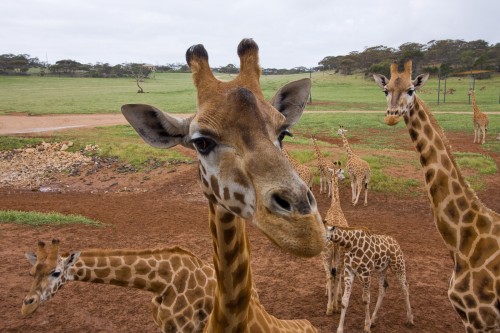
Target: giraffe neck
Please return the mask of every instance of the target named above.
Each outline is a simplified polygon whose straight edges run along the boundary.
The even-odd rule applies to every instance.
[[[346,137],[344,133],[341,134],[342,138],[343,144],[347,154],[347,159],[350,160],[352,158],[353,154],[353,153],[349,145]]]
[[[419,155],[425,178],[425,183],[433,214],[436,225],[449,250],[460,253],[463,241],[468,239],[461,239],[460,226],[475,224],[479,223],[478,212],[486,209],[479,200],[474,192],[465,181],[452,155],[446,138],[440,126],[422,101],[416,96],[413,108],[409,111],[409,115],[405,115],[404,119],[411,138]]]
[[[323,156],[317,144],[316,139],[313,139],[313,144],[314,148],[318,163],[318,166],[322,171],[325,166],[324,164],[325,164]]]
[[[246,330],[249,319],[249,312],[252,284],[252,277],[250,265],[250,250],[247,236],[245,230],[245,220],[235,216],[220,206],[209,202],[209,221],[214,247],[214,266],[217,278],[217,287],[215,293],[214,308],[209,319],[205,332],[242,332]]]
[[[164,249],[134,251],[130,250],[98,250],[82,251],[79,258],[73,267],[69,269],[67,279],[93,283],[108,284],[145,290],[156,293],[160,293],[175,281],[174,276],[184,267],[198,268],[204,270],[204,263],[192,254],[178,247]]]
[[[359,238],[362,237],[365,232],[362,230],[355,229],[335,228],[333,235],[332,241],[347,249],[350,249],[356,245]]]
[[[480,112],[478,107],[476,103],[475,95],[474,91],[472,94],[471,92],[471,102],[473,107],[474,117],[478,117],[477,116]]]

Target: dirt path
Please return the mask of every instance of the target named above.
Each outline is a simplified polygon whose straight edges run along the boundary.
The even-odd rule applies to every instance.
[[[47,132],[65,130],[75,128],[119,125],[124,124],[128,124],[122,114],[90,114],[54,115],[32,116],[23,114],[21,115],[0,115],[0,135],[8,135],[28,133]],[[383,111],[363,111],[305,111],[308,113],[343,113],[347,112],[352,113],[383,113]],[[176,116],[183,117],[189,116],[191,114],[175,114]],[[452,112],[456,114],[466,114],[472,112]],[[500,112],[488,112],[488,114],[500,114]],[[450,112],[435,112],[436,114],[443,113],[452,113]]]

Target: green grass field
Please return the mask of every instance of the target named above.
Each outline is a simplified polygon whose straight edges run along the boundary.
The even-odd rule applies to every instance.
[[[353,149],[363,151],[362,157],[371,162],[373,173],[371,189],[376,191],[398,193],[417,193],[418,182],[413,179],[405,179],[392,176],[386,170],[391,167],[409,166],[419,170],[418,158],[414,152],[398,150],[398,140],[408,140],[408,134],[403,123],[390,127],[384,124],[385,97],[378,86],[360,76],[344,76],[327,73],[313,73],[312,104],[307,106],[305,114],[293,129],[295,137],[286,139],[295,144],[295,149],[291,153],[300,162],[314,164],[310,135],[315,134],[335,138],[340,124],[348,129],[348,138],[352,135],[363,138],[362,142],[352,144]],[[0,114],[11,112],[24,112],[32,114],[82,113],[109,113],[118,112],[121,105],[127,103],[146,103],[155,105],[169,112],[193,112],[196,107],[196,94],[190,74],[156,74],[155,79],[150,79],[142,84],[146,94],[137,94],[135,81],[130,79],[108,79],[0,76]],[[0,150],[22,147],[46,140],[60,141],[69,140],[75,142],[74,150],[96,143],[100,148],[99,154],[103,156],[116,157],[139,168],[154,160],[169,162],[178,161],[189,163],[194,161],[175,150],[159,150],[146,145],[130,126],[115,126],[92,129],[59,132],[51,138],[43,137],[0,137]],[[437,119],[446,132],[456,132],[469,133],[472,141],[471,107],[468,103],[468,78],[450,78],[447,83],[447,89],[457,89],[453,94],[447,96],[447,102],[438,106],[436,102],[437,81],[431,78],[420,94],[432,111],[466,111],[468,114],[436,112]],[[486,188],[483,177],[499,172],[491,156],[461,152],[456,155],[458,165],[469,170],[468,180],[477,191]],[[476,97],[480,108],[484,111],[500,111],[498,96],[500,89],[500,75],[491,79],[476,81]],[[278,88],[287,82],[309,76],[309,75],[262,76],[261,82],[266,98],[270,98]],[[500,131],[500,114],[490,114],[489,139],[483,147],[487,152],[500,153],[500,144],[494,138]],[[357,110],[379,110],[381,113],[363,113],[343,112],[337,113],[307,112],[311,111],[332,110],[342,111]],[[337,158],[345,160],[343,152],[338,156],[331,156],[328,150],[331,146],[328,142],[319,141],[320,148],[324,149],[328,159]],[[231,75],[218,76],[222,80],[231,80]],[[380,152],[385,152],[390,156],[398,155],[397,159],[385,156]]]
[[[146,93],[138,95],[135,80],[128,78],[105,79],[101,78],[79,78],[0,76],[0,115],[12,112],[20,112],[32,114],[111,113],[118,113],[121,105],[129,103],[144,103],[154,105],[168,112],[181,113],[194,112],[196,108],[196,92],[192,83],[191,74],[173,73],[157,73],[154,78],[145,80],[142,86]],[[380,88],[370,79],[365,79],[363,75],[344,76],[325,72],[312,73],[312,104],[307,106],[307,110],[383,110],[385,106],[385,99]],[[455,93],[446,95],[446,103],[442,102],[437,106],[437,89],[438,81],[432,77],[419,94],[434,111],[472,111],[468,101],[469,78],[451,78],[447,80],[447,90],[455,89]],[[500,76],[496,75],[492,79],[476,81],[476,96],[477,102],[482,111],[500,111],[499,97],[500,91]],[[293,80],[309,77],[309,73],[298,75],[284,75],[262,76],[261,85],[266,98],[271,98],[276,90],[284,84]],[[222,80],[229,80],[235,77],[230,75],[217,75]]]

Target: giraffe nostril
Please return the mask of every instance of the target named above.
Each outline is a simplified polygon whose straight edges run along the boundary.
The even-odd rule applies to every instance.
[[[276,193],[272,195],[272,200],[281,208],[289,212],[291,212],[292,208],[290,203],[288,201],[277,194]]]
[[[25,305],[30,305],[34,303],[35,302],[35,298],[33,297],[31,297],[24,300],[24,302]]]

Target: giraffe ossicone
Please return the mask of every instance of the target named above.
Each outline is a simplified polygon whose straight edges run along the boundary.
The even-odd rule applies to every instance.
[[[310,93],[311,81],[307,78],[284,85],[269,102],[264,99],[259,82],[261,71],[259,64],[258,45],[251,39],[243,39],[238,46],[237,51],[240,61],[240,73],[233,81],[223,82],[214,77],[208,62],[208,53],[202,45],[191,46],[186,53],[186,59],[191,70],[197,93],[197,113],[188,119],[181,119],[168,115],[149,105],[124,105],[121,110],[125,117],[145,141],[155,147],[168,148],[181,144],[196,150],[199,163],[199,174],[202,191],[208,200],[209,226],[214,246],[214,265],[218,276],[214,307],[205,330],[209,332],[247,332],[249,323],[258,321],[264,332],[272,328],[269,323],[260,322],[252,310],[250,299],[252,281],[249,242],[244,225],[245,221],[251,221],[269,238],[280,247],[296,255],[310,257],[320,253],[324,243],[324,229],[314,196],[281,152],[281,142],[288,131],[300,118]]]
[[[432,211],[434,222],[453,260],[453,268],[448,291],[448,296],[453,307],[460,317],[468,333],[500,332],[500,215],[487,207],[481,202],[474,191],[466,182],[455,160],[448,142],[441,127],[423,101],[416,95],[416,90],[422,87],[428,78],[428,74],[419,75],[412,81],[412,60],[405,63],[403,72],[399,73],[397,62],[391,65],[391,79],[377,73],[373,76],[375,81],[383,90],[387,98],[386,123],[392,124],[403,118],[411,138],[420,157],[427,193]]]

